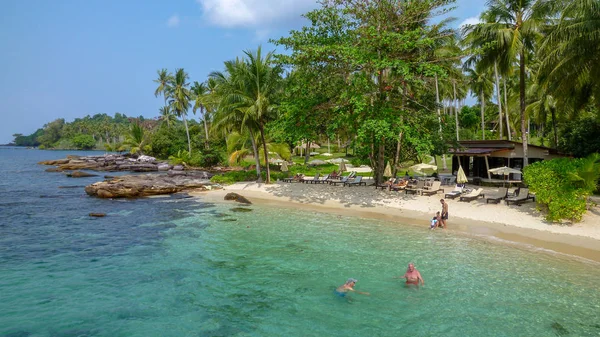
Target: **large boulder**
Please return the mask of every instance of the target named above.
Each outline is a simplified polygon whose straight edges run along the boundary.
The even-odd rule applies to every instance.
[[[248,199],[236,193],[230,192],[225,195],[224,200],[232,200],[241,203],[248,204],[252,204]]]
[[[174,176],[162,174],[146,174],[144,175],[129,175],[117,177],[101,182],[97,182],[93,184],[86,186],[85,190],[88,195],[95,196],[102,198],[131,198],[174,193],[193,190],[206,190],[206,185],[211,183],[204,179],[179,175]]]

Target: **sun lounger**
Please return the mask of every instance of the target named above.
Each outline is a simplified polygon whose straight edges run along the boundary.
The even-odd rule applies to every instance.
[[[460,197],[459,201],[471,202],[471,201],[484,196],[481,194],[483,191],[483,189],[479,188],[471,192]]]
[[[407,189],[408,183],[406,182],[404,182],[404,185],[394,185],[390,186],[390,190],[393,191],[400,191],[405,189],[406,187]]]
[[[492,203],[499,203],[499,202],[507,197],[508,189],[508,188],[503,187],[502,189],[501,187],[497,193],[488,194],[484,195],[485,201],[486,199],[486,204],[491,202]]]
[[[366,182],[363,182],[362,180],[362,176],[356,176],[351,182],[350,180],[344,183],[344,186],[353,186],[357,185],[358,186],[362,185],[366,186]]]
[[[337,186],[337,184],[342,183],[342,184],[346,183],[349,179],[353,179],[355,177],[356,173],[357,172],[352,171],[348,176],[344,176],[340,178],[342,179],[336,179],[330,180],[327,182],[331,185]]]
[[[454,199],[462,194],[464,190],[464,185],[460,184],[462,185],[456,185],[453,191],[450,192],[445,194],[445,198],[452,199]]]
[[[426,195],[430,196],[436,194],[440,191],[444,192],[444,190],[445,189],[441,188],[441,182],[439,181],[434,181],[431,186],[427,187],[424,188],[421,192],[422,195]]]
[[[329,175],[325,175],[325,176],[318,179],[314,181],[313,182],[313,183],[318,184],[324,184],[328,182],[329,180]]]
[[[406,187],[405,190],[405,194],[409,194],[409,193],[413,194],[417,194],[422,192],[425,186],[425,181],[420,179],[414,187]]]
[[[505,199],[506,206],[507,204],[508,206],[511,202],[514,204],[519,205],[529,200],[535,201],[535,196],[530,194],[528,188],[521,188],[518,195],[514,197],[509,197]]]
[[[395,184],[397,181],[397,179],[391,179],[379,184],[375,184],[375,187],[376,189],[381,188],[382,190],[387,189],[393,184]]]
[[[306,177],[301,180],[302,183],[311,183],[319,179],[320,174],[318,173],[317,172],[313,178],[306,178]]]

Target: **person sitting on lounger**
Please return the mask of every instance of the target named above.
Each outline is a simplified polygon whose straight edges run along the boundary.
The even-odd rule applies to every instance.
[[[304,175],[300,173],[296,173],[296,174],[293,179],[298,182],[302,181],[304,179]]]
[[[334,169],[332,173],[329,176],[329,178],[334,179],[338,179],[339,177],[339,176],[338,172]]]
[[[404,179],[400,179],[397,183],[393,184],[390,185],[389,188],[391,190],[401,189],[406,187],[408,183],[408,181]]]

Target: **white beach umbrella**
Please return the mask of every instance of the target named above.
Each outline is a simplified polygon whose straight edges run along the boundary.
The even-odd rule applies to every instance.
[[[287,162],[284,161],[281,165],[281,171],[283,172],[287,172],[289,171],[288,167]]]
[[[338,169],[340,173],[345,172],[347,170],[344,161],[341,161],[339,164],[339,169]]]
[[[520,174],[522,173],[520,170],[511,168],[504,166],[502,167],[501,167],[490,169],[488,171],[493,174],[503,175],[507,176],[514,173],[516,174]]]
[[[411,166],[409,169],[422,173],[424,175],[426,174],[422,171],[428,169],[434,170],[437,170],[437,166],[428,164],[427,164],[422,163]]]
[[[342,158],[337,158],[333,159],[327,160],[328,162],[333,163],[348,163],[349,161],[349,160]]]
[[[463,184],[468,182],[468,180],[464,171],[461,165],[459,165],[459,168],[457,174],[456,182],[460,184]]]

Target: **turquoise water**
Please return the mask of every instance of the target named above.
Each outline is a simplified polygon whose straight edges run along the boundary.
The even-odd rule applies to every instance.
[[[36,151],[9,153],[0,151],[0,193],[13,196],[0,202],[0,294],[0,336],[405,336],[600,336],[600,266],[564,256],[498,244],[441,231],[435,231],[378,221],[254,205],[251,212],[234,212],[235,205],[203,203],[199,200],[167,198],[116,201],[87,198],[81,188],[57,189],[62,185],[78,185],[89,180],[71,180],[36,166],[16,170],[15,165],[37,161],[41,155],[59,158],[61,154]],[[404,274],[407,262],[414,262],[427,282],[418,290],[404,288],[401,281],[392,277]],[[352,295],[351,302],[333,295],[333,289],[350,277],[358,278],[356,289],[370,292],[372,296]],[[107,218],[88,219],[87,212],[107,211]]]

